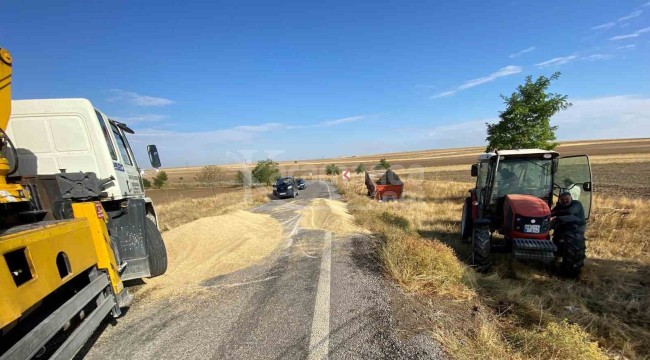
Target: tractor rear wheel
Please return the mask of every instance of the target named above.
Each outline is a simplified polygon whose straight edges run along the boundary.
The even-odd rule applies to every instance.
[[[584,265],[584,261],[586,257],[586,248],[585,237],[577,233],[576,236],[565,236],[561,249],[562,260],[559,264],[559,274],[568,278],[575,278],[579,276]]]
[[[472,234],[473,225],[472,214],[472,202],[470,197],[466,198],[463,206],[461,222],[461,227],[460,232],[461,240],[466,241],[471,238]]]
[[[490,232],[488,226],[474,226],[472,234],[472,265],[480,272],[485,272],[489,270],[491,266],[490,251],[491,244],[490,241]]]
[[[167,268],[167,254],[164,242],[160,233],[154,221],[150,218],[146,216],[145,220],[146,232],[149,253],[150,277],[155,277],[164,274]]]

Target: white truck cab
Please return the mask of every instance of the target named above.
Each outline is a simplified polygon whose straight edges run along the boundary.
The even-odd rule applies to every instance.
[[[116,179],[113,185],[105,189],[108,197],[116,200],[132,197],[145,198],[138,166],[125,133],[134,133],[126,125],[110,119],[85,99],[47,99],[43,100],[16,100],[12,102],[12,115],[7,132],[17,149],[19,165],[16,175],[29,176],[56,174],[63,172],[94,172],[98,178],[108,178],[112,176]]]
[[[71,99],[13,100],[11,120],[6,131],[16,151],[8,153],[9,163],[17,164],[14,176],[19,177],[44,193],[43,210],[55,219],[65,218],[66,202],[74,201],[71,196],[63,197],[51,190],[53,183],[62,181],[75,184],[79,188],[84,188],[83,181],[89,181],[94,184],[101,182],[101,193],[94,195],[94,199],[100,202],[109,216],[109,232],[125,265],[125,273],[121,275],[123,280],[160,275],[166,270],[166,252],[158,229],[155,209],[151,200],[145,196],[140,170],[125,133],[134,133],[127,125],[113,120],[95,108],[88,99]],[[156,147],[150,144],[148,151],[152,167],[161,167]],[[95,174],[89,177],[83,174]]]

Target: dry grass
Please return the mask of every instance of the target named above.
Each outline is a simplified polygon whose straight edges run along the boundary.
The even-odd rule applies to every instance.
[[[581,327],[575,324],[571,324],[565,321],[550,323],[546,328],[541,331],[533,331],[523,330],[518,336],[522,344],[521,351],[528,357],[542,359],[556,359],[560,360],[569,359],[604,359],[608,358],[602,352],[596,342],[591,341]]]
[[[245,209],[268,202],[270,200],[268,196],[271,192],[270,188],[262,187],[248,189],[239,189],[235,191],[194,199],[185,199],[162,204],[156,207],[157,214],[161,231],[166,231],[177,227],[181,225],[204,217],[222,215],[236,210]]]
[[[620,355],[631,358],[644,358],[650,354],[650,297],[647,284],[650,267],[648,240],[650,233],[650,201],[596,197],[587,235],[588,257],[582,277],[577,281],[557,278],[540,266],[515,262],[506,254],[497,254],[495,270],[487,275],[478,274],[466,265],[470,247],[460,241],[458,233],[462,202],[472,184],[413,180],[406,179],[404,199],[400,202],[376,203],[363,196],[365,189],[360,182],[339,184],[350,204],[350,208],[357,221],[385,239],[381,254],[386,272],[405,288],[436,303],[436,311],[442,314],[434,325],[433,334],[455,358],[518,358],[597,359]]]

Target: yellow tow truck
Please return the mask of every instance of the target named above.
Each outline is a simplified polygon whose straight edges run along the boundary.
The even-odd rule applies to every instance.
[[[38,204],[40,195],[36,186],[11,176],[16,170],[17,162],[11,165],[6,156],[9,151],[16,151],[6,133],[11,111],[12,57],[6,49],[0,48],[0,360],[46,357],[53,359],[72,359],[109,313],[116,317],[121,314],[120,308],[130,304],[132,297],[124,287],[120,274],[126,264],[120,264],[107,227],[109,218],[101,203],[85,193],[99,193],[110,179],[102,180],[90,173],[53,179],[54,188],[73,199],[62,212],[69,214],[66,218],[46,219],[44,210]]]

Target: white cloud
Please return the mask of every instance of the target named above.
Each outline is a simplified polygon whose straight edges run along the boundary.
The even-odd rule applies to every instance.
[[[556,66],[566,64],[578,58],[578,56],[576,55],[571,55],[569,56],[562,57],[558,57],[539,63],[535,64],[535,66],[540,67],[545,67]]]
[[[453,90],[443,92],[433,96],[431,98],[435,99],[436,98],[451,96],[460,91],[464,90],[486,83],[491,82],[499,78],[519,73],[522,71],[522,67],[513,65],[509,65],[498,70],[486,76],[466,81],[455,89]]]
[[[182,140],[185,139],[189,141],[207,141],[215,143],[230,142],[239,142],[252,140],[257,134],[286,128],[286,125],[279,123],[263,123],[265,124],[237,126],[230,128],[200,132],[178,132],[167,130],[163,130],[155,128],[147,129],[142,129],[136,132],[135,136],[139,137],[148,136],[157,136],[166,137],[172,133],[174,139]]]
[[[435,95],[430,98],[434,99],[439,98],[446,97],[454,95],[457,91],[453,90],[449,91],[446,91]]]
[[[138,94],[139,93],[118,89],[110,89],[111,96],[106,101],[113,102],[125,102],[134,105],[138,106],[151,107],[160,107],[170,105],[176,102],[172,100],[164,98]]]
[[[609,22],[607,23],[606,23],[592,27],[591,29],[594,30],[605,30],[613,27],[616,24],[613,22]]]
[[[524,54],[535,50],[536,48],[535,46],[531,46],[531,47],[525,49],[513,54],[509,55],[510,58],[514,58]]]
[[[329,121],[325,121],[318,124],[318,126],[332,126],[342,124],[359,121],[364,119],[367,117],[364,115],[359,115],[361,116],[356,116],[343,118]]]
[[[265,123],[258,125],[246,125],[233,127],[230,131],[239,132],[246,132],[255,133],[275,130],[285,128],[286,126],[280,123]]]
[[[350,117],[343,118],[319,122],[320,123],[301,125],[288,125],[287,128],[290,129],[299,129],[319,127],[335,126],[348,123],[360,121],[368,118],[368,115],[359,115]]]
[[[636,46],[636,44],[628,44],[630,45],[621,46],[616,48],[617,50],[621,50],[634,49]]]
[[[486,127],[485,123],[494,123],[498,121],[498,118],[487,118],[482,120],[478,120],[464,121],[438,126],[427,130],[427,141],[429,141],[430,147],[443,148],[471,146],[482,145],[486,137]]]
[[[614,56],[610,54],[591,54],[593,55],[586,56],[581,59],[583,59],[593,61],[601,60],[605,60],[612,59]]]
[[[509,65],[509,66],[504,67],[493,73],[487,76],[467,81],[457,88],[460,90],[464,90],[470,88],[489,82],[493,81],[500,77],[503,77],[519,73],[523,70],[520,66]]]
[[[167,118],[167,115],[157,114],[141,114],[143,115],[125,116],[112,116],[111,118],[124,123],[129,124],[147,122],[156,122],[161,121]]]
[[[628,20],[639,16],[644,12],[641,10],[636,10],[627,15],[618,19],[618,22],[620,22]]]
[[[614,41],[626,39],[639,37],[641,34],[645,33],[650,32],[650,27],[646,27],[629,34],[619,35],[610,38],[610,40],[614,40]]]
[[[586,99],[569,99],[574,105],[567,110],[559,113],[552,119],[552,123],[559,126],[557,134],[559,140],[601,139],[650,137],[650,96],[642,96],[622,95],[620,96],[611,96]]]
[[[267,145],[295,147],[294,145],[284,145],[276,139],[278,133],[285,134],[289,137],[298,135],[289,132],[290,130],[331,126],[336,126],[366,119],[368,115],[359,115],[311,124],[294,126],[283,123],[273,122],[251,125],[241,125],[228,128],[204,131],[190,132],[181,132],[163,128],[166,124],[155,123],[155,127],[137,128],[135,134],[130,136],[134,145],[137,159],[147,159],[144,149],[144,144],[157,144],[160,149],[165,150],[166,166],[178,166],[188,164],[206,164],[222,162],[226,152],[246,148],[253,148],[263,152]],[[148,125],[154,125],[151,121]]]
[[[558,125],[557,138],[564,141],[571,140],[603,139],[650,137],[650,96],[643,96],[621,95],[582,99],[569,99],[574,104],[569,109],[560,112],[552,118],[551,125]],[[499,118],[486,118],[481,120],[469,120],[444,125],[424,130],[428,138],[428,146],[437,148],[471,146],[478,146],[483,144],[486,137],[486,128],[485,123],[496,123]]]

